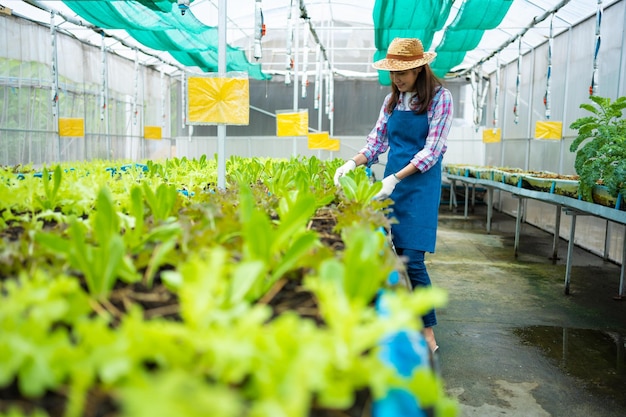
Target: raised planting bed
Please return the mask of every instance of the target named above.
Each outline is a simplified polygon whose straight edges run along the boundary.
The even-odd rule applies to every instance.
[[[514,186],[521,187],[521,179],[525,172],[524,170],[517,168],[502,167],[498,167],[493,169],[493,180],[495,181]]]
[[[446,397],[439,377],[426,362],[405,377],[380,357],[384,340],[398,331],[420,331],[420,314],[445,302],[445,295],[435,289],[418,293],[390,283],[388,277],[402,266],[380,229],[389,227],[385,213],[390,201],[371,200],[381,183],[371,184],[363,168],[346,175],[341,188],[334,186],[333,175],[341,160],[322,163],[319,159],[271,160],[232,158],[226,162],[226,189],[217,189],[217,161],[204,158],[149,161],[139,165],[104,160],[43,168],[40,176],[14,168],[0,169],[0,381],[0,415],[65,417],[100,416],[120,417],[167,416],[206,417],[288,416],[297,417],[366,416],[372,413],[372,404],[385,399],[392,390],[407,391],[426,413],[440,417],[457,416],[456,402]],[[376,308],[382,290],[387,312],[383,317]]]
[[[571,175],[559,174],[546,171],[527,171],[520,168],[502,167],[484,167],[468,165],[451,165],[446,167],[446,172],[449,174],[492,181],[530,190],[566,196],[572,198],[581,199],[580,190],[580,181],[578,175]],[[601,184],[597,184],[592,187],[592,203],[620,210],[626,210],[626,196],[620,194],[615,196],[610,193],[607,187]]]
[[[494,168],[490,167],[473,167],[468,170],[469,172],[469,176],[472,177],[480,179],[489,180],[494,180]]]
[[[597,184],[592,189],[592,194],[593,202],[597,204],[626,211],[626,197],[620,194],[617,197],[610,194],[607,187]]]
[[[449,164],[444,166],[444,171],[452,175],[463,176],[469,176],[469,166],[465,165],[451,164]]]
[[[522,176],[522,186],[525,188],[549,193],[562,195],[574,198],[578,198],[578,176],[574,175],[565,175],[547,172],[532,171]]]

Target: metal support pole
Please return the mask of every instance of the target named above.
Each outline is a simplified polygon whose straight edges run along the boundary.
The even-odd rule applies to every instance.
[[[560,226],[562,205],[556,205],[555,220],[555,228],[553,242],[553,251],[551,259],[552,259],[553,263],[556,263],[558,259],[558,247],[560,236]]]
[[[519,196],[513,196],[517,198],[518,198],[518,207],[516,219],[515,235],[514,250],[514,256],[516,257],[518,256],[519,242],[521,225],[523,206],[523,198]]]
[[[568,244],[568,250],[566,264],[565,283],[565,287],[564,291],[565,295],[569,295],[570,293],[571,267],[574,244],[575,233],[577,214],[575,211],[566,211],[567,214],[571,214],[572,220],[570,232],[570,236]]]
[[[562,345],[562,359],[561,364],[562,366],[566,366],[568,362],[568,348],[569,342],[568,331],[567,327],[564,327],[562,331],[563,342]]]
[[[493,187],[487,187],[487,215],[486,230],[488,234],[490,233],[491,229],[491,224],[493,212],[493,191],[494,193]]]
[[[453,205],[456,206],[456,195],[455,197],[456,181],[454,180],[450,180],[450,193],[449,208],[451,212],[453,209]]]
[[[622,300],[624,297],[624,283],[626,264],[626,226],[624,232],[624,236],[622,244],[623,248],[622,249],[622,256],[621,265],[620,280],[618,294],[615,298],[617,300]]]
[[[294,33],[294,47],[293,51],[294,63],[293,69],[294,73],[293,88],[293,111],[296,112],[298,111],[298,90],[299,78],[298,74],[299,56],[299,24],[300,18],[298,12],[296,12],[295,24]],[[292,140],[293,149],[292,150],[292,154],[293,158],[297,158],[297,136],[294,136]]]
[[[52,70],[52,112],[54,127],[56,133],[57,145],[57,151],[56,153],[57,161],[61,162],[61,142],[59,128],[59,90],[58,67],[58,58],[57,33],[55,19],[55,12],[51,12],[51,20],[50,29],[52,49],[52,60],[51,64]],[[32,146],[29,146],[29,160],[33,160],[30,154]]]
[[[606,220],[605,225],[604,249],[603,256],[603,260],[606,261],[609,259],[610,245],[610,224],[609,220]]]
[[[227,44],[226,40],[227,20],[227,0],[219,0],[218,7],[218,72],[219,76],[225,76],[227,66],[226,65],[226,52]],[[217,187],[221,189],[225,189],[225,151],[226,125],[220,123],[217,127],[218,151],[218,162],[217,160],[218,176]]]
[[[472,204],[471,206],[472,208],[473,213],[475,209],[476,193],[476,186],[474,183],[472,186],[472,194],[471,196],[472,200]]]
[[[469,196],[469,187],[467,183],[464,183],[465,195],[464,215],[464,218],[466,219],[468,218],[468,214]]]

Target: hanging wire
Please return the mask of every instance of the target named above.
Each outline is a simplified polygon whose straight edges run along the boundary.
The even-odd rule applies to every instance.
[[[482,121],[483,116],[483,112],[485,105],[487,94],[489,87],[490,82],[489,79],[483,79],[481,76],[480,83],[480,96],[478,112],[478,124]],[[482,69],[480,66],[478,70],[482,74]]]
[[[591,84],[589,88],[589,95],[591,96],[596,94],[598,85],[597,80],[598,71],[599,67],[598,60],[598,54],[600,49],[601,41],[601,22],[603,11],[602,4],[602,0],[598,0],[597,5],[598,5],[596,15],[596,29],[595,34],[596,38],[594,51],[593,66],[593,70],[592,75]]]
[[[545,117],[549,120],[551,116],[551,81],[552,63],[553,41],[553,25],[554,15],[553,13],[550,22],[549,30],[548,51],[548,61],[546,81],[546,90],[543,101],[545,108]]]
[[[161,101],[161,126],[164,130],[166,126],[167,113],[166,115],[166,97],[165,78],[165,74],[162,67],[161,67],[160,76]]]
[[[181,104],[182,110],[182,118],[181,116],[183,130],[186,126],[187,105],[186,100],[186,75],[185,71],[181,71],[181,92],[182,106]]]
[[[306,99],[307,95],[307,88],[309,84],[307,73],[308,62],[309,48],[309,20],[308,16],[305,20],[306,24],[303,27],[303,55],[302,68],[301,91],[301,97]]]
[[[50,34],[51,38],[52,54],[51,70],[52,74],[52,87],[51,91],[52,109],[52,113],[53,117],[56,117],[58,113],[59,87],[58,84],[58,62],[56,36],[55,11],[51,11]]]
[[[262,9],[262,0],[255,0],[255,18],[254,41],[254,57],[257,61],[262,58],[262,47],[261,42],[263,37],[265,33],[265,29],[264,20]]]
[[[562,0],[549,10],[539,16],[534,17],[531,23],[498,47],[494,48],[492,52],[479,60],[470,67],[459,72],[454,76],[461,77],[468,73],[473,69],[492,59],[496,54],[503,50],[508,46],[512,44],[517,40],[522,38],[528,31],[549,17],[554,13],[557,12],[572,0]]]
[[[286,38],[287,42],[286,53],[286,63],[285,70],[286,68],[285,79],[285,84],[287,85],[291,84],[291,71],[293,67],[292,45],[293,41],[293,19],[292,15],[293,5],[293,0],[290,3],[288,17],[287,34]]]
[[[300,0],[300,17],[304,19],[308,23],[310,33],[314,40],[316,44],[320,46],[321,50],[324,60],[328,61],[329,60],[326,49],[322,44],[321,40],[320,40],[316,30],[315,29],[312,24],[305,5],[304,0]]]
[[[476,79],[477,74],[476,73],[477,69],[473,69],[470,74],[470,83],[472,90],[472,97],[473,117],[473,121],[474,127],[477,132],[478,129],[478,122],[479,124],[478,117],[478,87]]]
[[[100,119],[103,120],[105,119],[105,112],[107,103],[107,99],[106,94],[107,94],[106,59],[106,49],[104,37],[104,33],[101,33],[101,63],[102,67],[101,76],[101,90],[100,113]]]
[[[489,81],[484,79],[480,74],[482,73],[482,68],[478,66],[471,74],[471,86],[473,90],[472,100],[474,109],[474,127],[476,132],[478,131],[483,117],[483,111],[489,85]]]
[[[492,125],[494,135],[498,124],[499,105],[500,85],[501,66],[500,59],[500,52],[496,56],[496,61],[495,84],[494,103],[493,118]]]
[[[322,63],[321,58],[321,45],[318,44],[316,50],[315,78],[314,93],[314,109],[318,110],[320,108],[321,90]]]
[[[331,74],[330,65],[328,61],[325,61],[325,69],[324,71],[326,87],[325,94],[325,114],[327,114],[330,118],[331,104],[330,106],[331,98],[330,100],[331,84]]]
[[[138,51],[135,47],[135,52],[134,75],[134,91],[132,107],[133,115],[133,124],[136,125],[138,117],[138,102],[139,80],[139,60]]]
[[[514,119],[514,123],[518,125],[519,119],[519,109],[521,82],[522,52],[521,54],[522,44],[522,40],[520,36],[518,43],[518,56],[517,65],[516,88],[516,92],[514,105],[513,109]]]
[[[334,118],[334,75],[332,69],[330,69],[330,64],[329,66],[329,96],[328,94],[329,100],[329,111],[328,118],[331,123]]]

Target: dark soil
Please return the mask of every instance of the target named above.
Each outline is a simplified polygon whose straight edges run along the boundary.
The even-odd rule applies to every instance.
[[[142,307],[146,320],[158,317],[174,320],[181,320],[177,295],[171,292],[165,287],[157,274],[152,286],[148,287],[142,283],[127,284],[118,282],[107,302],[101,303],[101,307],[120,320],[132,305],[138,304]],[[298,271],[279,280],[273,287],[259,302],[270,306],[275,317],[288,310],[296,311],[300,316],[312,319],[319,325],[324,326],[323,321],[319,315],[317,303],[313,295],[302,287],[302,277],[305,271]],[[37,408],[46,410],[50,417],[63,417],[66,405],[66,396],[64,392],[48,392],[39,399],[26,399],[20,395],[16,382],[0,390],[0,412],[7,412],[8,408],[17,406],[26,412],[31,412]],[[340,237],[334,230],[337,221],[331,211],[320,210],[311,220],[308,228],[317,232],[323,244],[334,251],[342,251],[344,246]],[[309,417],[368,417],[372,414],[369,390],[363,390],[355,394],[355,404],[347,410],[331,410],[312,406]],[[112,398],[105,393],[93,390],[86,400],[84,417],[113,417],[117,415],[117,408]],[[10,228],[5,230],[0,238],[16,241],[24,231],[20,228]]]

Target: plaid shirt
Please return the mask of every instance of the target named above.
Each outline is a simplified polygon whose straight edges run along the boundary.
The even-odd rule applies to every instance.
[[[447,148],[447,138],[453,118],[453,105],[451,93],[446,89],[442,87],[436,93],[427,111],[429,130],[424,147],[409,161],[421,172],[425,172],[436,164],[440,156],[444,154]],[[392,94],[388,94],[385,99],[381,108],[378,120],[367,138],[367,145],[359,151],[368,159],[368,166],[378,162],[378,156],[388,150],[389,146],[387,132],[387,124],[390,114],[385,110]],[[395,111],[412,111],[405,104],[405,93],[401,93]]]

